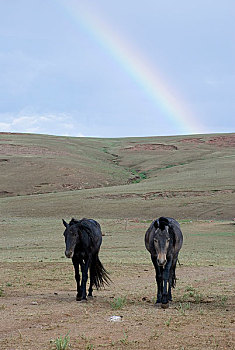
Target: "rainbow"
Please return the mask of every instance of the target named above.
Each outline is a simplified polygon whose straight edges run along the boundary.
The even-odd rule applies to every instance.
[[[160,72],[154,65],[150,63],[148,59],[135,48],[134,48],[118,34],[112,28],[104,19],[103,16],[97,15],[97,11],[88,8],[85,0],[82,6],[80,1],[57,0],[71,19],[81,27],[107,52],[112,56],[127,73],[142,89],[145,93],[153,102],[161,113],[162,117],[166,119],[175,126],[179,133],[194,134],[205,132],[204,128],[200,121],[193,116],[191,111],[187,107],[187,105],[179,95],[167,82],[165,77],[162,77]]]

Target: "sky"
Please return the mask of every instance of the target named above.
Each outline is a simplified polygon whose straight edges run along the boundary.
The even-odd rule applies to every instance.
[[[112,1],[108,0],[0,0],[0,132],[20,132],[81,137],[124,137],[176,135],[235,132],[235,0],[147,0],[143,1],[129,0]]]

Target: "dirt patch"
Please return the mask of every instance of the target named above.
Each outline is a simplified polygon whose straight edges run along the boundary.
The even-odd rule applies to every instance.
[[[99,199],[104,198],[112,200],[117,199],[140,198],[144,200],[149,200],[154,199],[157,197],[165,198],[186,197],[190,197],[211,196],[219,194],[234,193],[235,193],[235,190],[231,189],[227,189],[229,190],[225,190],[203,191],[163,191],[165,192],[160,191],[143,193],[134,193],[112,194],[108,194],[100,196],[96,196],[88,197],[88,199]]]
[[[192,138],[186,138],[179,140],[179,142],[188,143],[205,143],[205,142],[202,138],[198,138],[194,137]]]
[[[0,135],[22,135],[22,133],[10,132],[0,132]]]
[[[26,146],[11,144],[0,144],[0,155],[69,155],[69,153],[65,152],[63,152],[53,151],[45,147],[31,146]]]
[[[129,147],[124,148],[124,150],[135,151],[148,151],[165,150],[177,150],[178,148],[174,145],[156,144],[137,144],[137,145]]]
[[[4,294],[0,299],[1,304],[0,311],[3,320],[0,331],[0,344],[1,350],[28,350],[55,349],[54,340],[69,333],[71,349],[116,349],[196,349],[221,350],[234,349],[235,344],[234,331],[235,314],[234,309],[234,297],[230,285],[233,280],[234,270],[228,268],[208,267],[177,267],[178,282],[173,294],[173,301],[167,310],[154,307],[156,295],[156,288],[153,267],[149,265],[107,265],[114,283],[104,290],[94,292],[94,298],[85,303],[75,302],[76,293],[72,265],[64,263],[59,265],[54,263],[40,264],[8,263],[1,266],[4,271],[4,277],[1,281],[4,286]],[[125,298],[125,303],[122,308],[114,310],[111,305],[114,298]],[[111,322],[110,317],[116,315],[121,317],[121,322]],[[210,286],[208,291],[208,277]],[[187,292],[189,284],[191,289]]]
[[[219,136],[211,138],[205,142],[208,144],[210,144],[215,145],[221,147],[235,147],[235,135],[233,136]]]
[[[13,192],[6,191],[2,190],[4,191],[0,191],[0,197],[5,197],[6,196],[7,197],[13,195]]]
[[[235,147],[235,135],[227,135],[229,136],[223,135],[225,136],[217,136],[206,139],[205,140],[199,137],[187,138],[185,138],[178,141],[180,142],[197,144],[199,144],[201,143],[214,145],[220,147]]]

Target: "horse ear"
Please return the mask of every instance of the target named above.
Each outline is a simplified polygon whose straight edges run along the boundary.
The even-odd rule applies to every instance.
[[[153,224],[156,230],[157,229],[159,228],[159,224],[158,220],[155,220]]]
[[[67,228],[69,226],[67,222],[66,224],[66,222],[63,218],[62,221],[65,227]]]
[[[160,217],[159,220],[159,228],[162,230],[164,230],[166,226],[169,226],[169,222],[167,218],[163,217]]]

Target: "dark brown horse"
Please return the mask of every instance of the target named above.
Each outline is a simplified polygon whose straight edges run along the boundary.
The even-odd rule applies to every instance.
[[[157,291],[157,299],[156,303],[161,303],[162,308],[167,308],[169,305],[168,301],[172,301],[171,287],[175,287],[176,279],[175,271],[178,258],[178,255],[183,243],[183,236],[179,224],[176,220],[172,218],[160,217],[160,218],[152,222],[145,235],[145,243],[146,249],[150,252],[152,261],[155,268],[156,273]]]
[[[77,292],[76,301],[87,301],[86,288],[88,277],[88,269],[90,273],[90,283],[88,296],[92,297],[93,285],[98,289],[104,285],[109,283],[110,280],[107,272],[99,259],[98,255],[102,241],[102,234],[100,224],[94,220],[85,218],[80,220],[73,219],[68,223],[63,220],[65,228],[64,234],[66,247],[65,254],[67,258],[71,258],[75,269],[75,277],[77,284]],[[79,267],[81,267],[82,276],[81,285],[80,282],[80,278]]]

